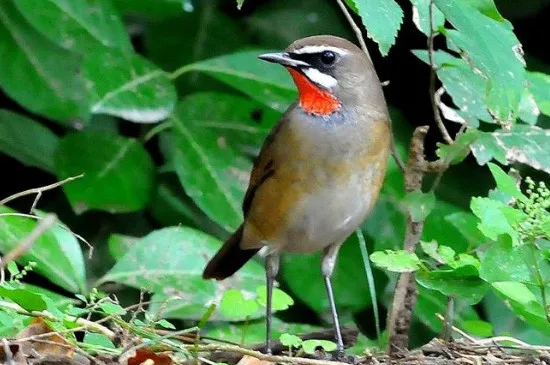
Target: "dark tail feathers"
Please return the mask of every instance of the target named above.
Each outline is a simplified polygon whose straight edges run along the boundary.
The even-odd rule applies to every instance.
[[[243,226],[241,225],[234,234],[230,237],[228,239],[222,247],[208,263],[203,273],[203,279],[213,279],[222,280],[232,275],[254,256],[259,249],[242,250],[240,247],[240,243],[243,235]]]

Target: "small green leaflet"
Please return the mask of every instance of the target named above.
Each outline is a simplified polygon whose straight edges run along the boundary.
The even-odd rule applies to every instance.
[[[403,250],[394,251],[390,250],[383,251],[377,251],[370,255],[370,259],[375,265],[392,272],[411,272],[415,271],[419,268],[420,264],[420,260],[415,253],[413,253]]]

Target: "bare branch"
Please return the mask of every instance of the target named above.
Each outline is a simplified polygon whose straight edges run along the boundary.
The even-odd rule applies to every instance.
[[[20,192],[12,195],[0,201],[0,205],[4,205],[11,201],[24,196],[34,194],[40,194],[45,191],[54,189],[64,184],[84,176],[82,173],[81,175],[70,177],[61,181],[45,186],[31,189]],[[37,204],[33,204],[34,207]]]
[[[449,144],[453,144],[454,142],[447,130],[441,117],[438,104],[434,96],[436,93],[436,66],[434,56],[434,41],[435,35],[433,27],[434,20],[433,15],[433,0],[430,0],[429,9],[429,26],[428,47],[428,51],[430,67],[430,73],[429,88],[430,98],[434,119],[440,131],[445,142]]]
[[[15,260],[21,256],[30,249],[37,239],[56,223],[57,219],[57,215],[50,213],[40,220],[39,224],[24,238],[19,242],[15,248],[14,248],[6,254],[0,263],[0,270],[3,270],[10,262]]]

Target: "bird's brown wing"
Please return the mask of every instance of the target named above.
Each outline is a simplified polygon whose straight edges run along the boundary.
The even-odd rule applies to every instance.
[[[275,169],[273,157],[270,150],[276,137],[286,120],[283,117],[274,127],[266,139],[259,154],[254,163],[250,178],[249,185],[244,198],[242,208],[245,219],[250,209],[252,202],[257,191],[260,186],[275,173]]]

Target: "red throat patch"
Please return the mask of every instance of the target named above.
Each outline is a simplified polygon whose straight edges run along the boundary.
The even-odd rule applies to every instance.
[[[329,92],[322,89],[309,80],[308,78],[298,71],[292,68],[288,67],[288,69],[297,87],[299,94],[299,101],[300,105],[305,112],[320,115],[328,115],[339,109],[341,102]]]

